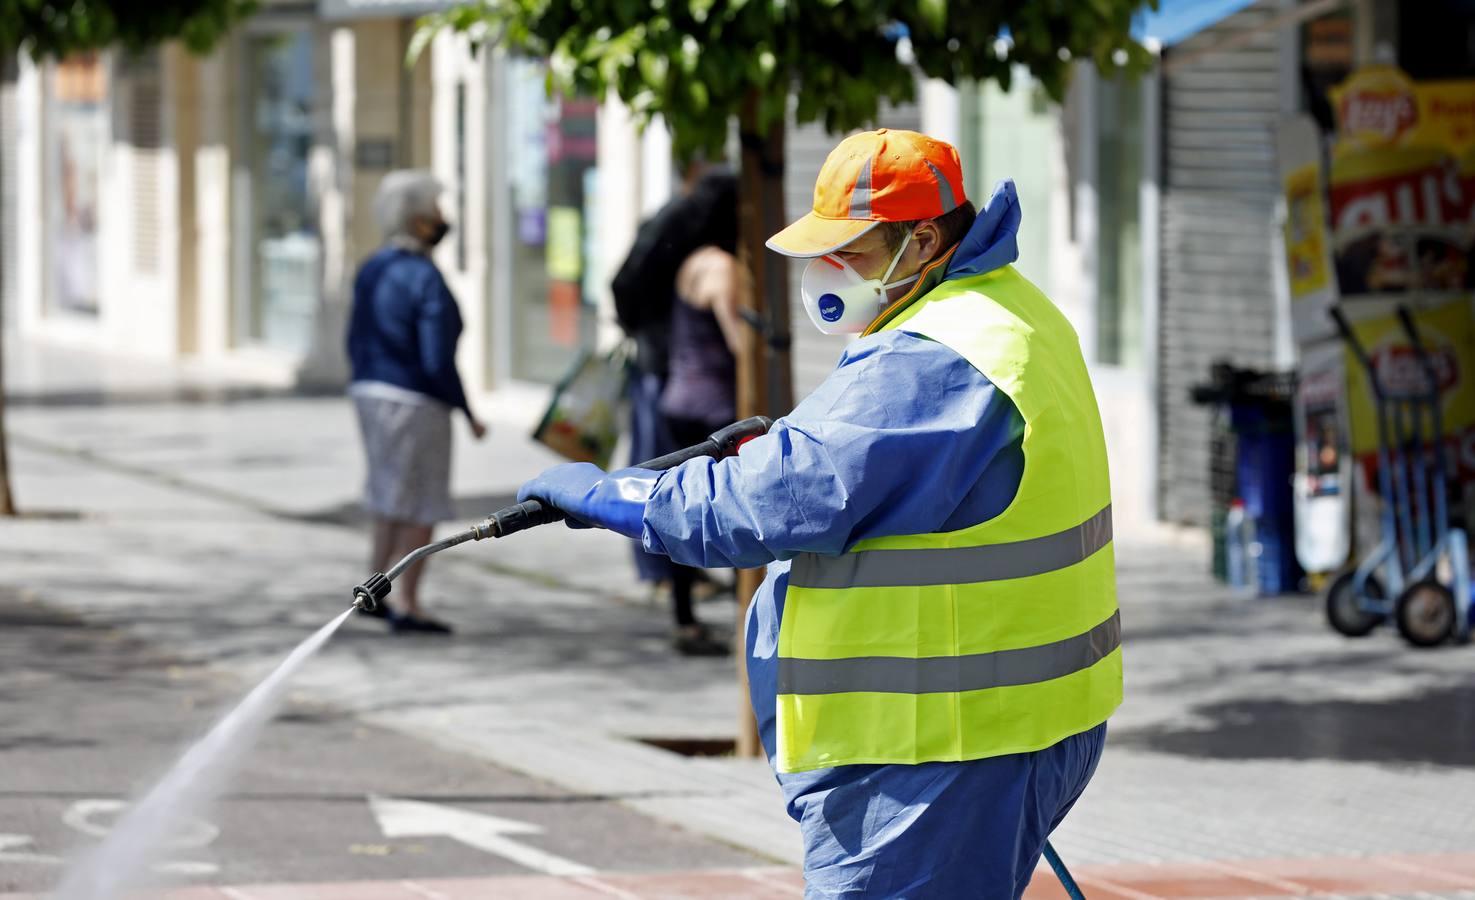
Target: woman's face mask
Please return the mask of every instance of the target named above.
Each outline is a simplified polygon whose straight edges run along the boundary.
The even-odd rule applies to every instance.
[[[450,225],[438,214],[433,217],[426,215],[417,215],[410,220],[406,229],[409,235],[421,243],[427,248],[433,248],[443,240],[450,230]]]
[[[433,247],[440,243],[448,233],[450,229],[450,225],[443,220],[431,224],[429,231],[424,237],[424,241],[427,246]]]
[[[824,334],[856,334],[862,332],[876,318],[887,303],[889,289],[911,283],[919,278],[919,274],[894,282],[887,282],[912,238],[909,233],[880,278],[864,279],[845,260],[833,255],[815,258],[809,262],[801,276],[801,294],[805,309],[814,325]]]

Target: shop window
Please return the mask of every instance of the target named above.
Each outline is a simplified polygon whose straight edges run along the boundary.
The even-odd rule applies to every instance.
[[[1097,156],[1097,363],[1134,367],[1141,363],[1142,343],[1142,262],[1140,193],[1143,170],[1143,125],[1142,86],[1139,79],[1120,77],[1098,79],[1096,88]]]
[[[48,231],[47,314],[96,316],[99,308],[100,258],[98,238],[98,220],[102,167],[110,133],[109,109],[110,77],[106,61],[95,52],[71,56],[55,64],[50,81],[48,161],[44,173]]]
[[[547,96],[544,66],[537,61],[514,59],[508,62],[507,128],[508,192],[505,202],[510,203],[511,233],[499,238],[511,241],[512,366],[514,377],[550,383],[563,375],[581,348],[591,347],[595,337],[598,269],[592,253],[597,149],[595,100]]]
[[[1015,71],[1011,89],[1005,92],[993,83],[966,86],[960,94],[963,110],[961,147],[968,195],[981,210],[998,179],[1013,178],[1023,212],[1018,239],[1020,255],[1016,268],[1045,292],[1050,293],[1051,247],[1051,194],[1059,177],[1055,165],[1060,149],[1058,109],[1039,84],[1021,68]]]
[[[308,176],[309,156],[313,142],[313,114],[315,95],[312,33],[306,28],[250,37],[246,45],[247,89],[245,149],[250,172],[249,211],[250,286],[244,331],[248,341],[293,352],[305,352],[310,344],[319,295],[321,246],[316,211]]]

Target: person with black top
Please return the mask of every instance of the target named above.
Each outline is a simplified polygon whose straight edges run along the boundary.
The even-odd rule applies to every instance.
[[[733,419],[735,385],[731,350],[725,336],[730,326],[736,336],[736,295],[717,286],[734,275],[737,231],[737,176],[723,169],[692,167],[684,192],[640,226],[632,249],[612,282],[617,318],[636,345],[636,372],[631,384],[631,459],[648,459],[696,442]],[[675,649],[686,655],[720,655],[729,652],[695,617],[692,606],[693,587],[705,579],[703,570],[674,564],[664,556],[645,553],[636,542],[633,549],[637,569],[643,581],[671,583]],[[689,416],[695,397],[719,398],[719,422],[705,412]],[[698,306],[678,302],[678,275],[684,275],[689,290],[699,291]],[[723,337],[713,341],[712,317],[720,309],[724,319],[731,310],[731,321],[722,327]]]

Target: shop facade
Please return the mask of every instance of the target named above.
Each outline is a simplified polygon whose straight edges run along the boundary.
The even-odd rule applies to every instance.
[[[612,324],[607,285],[642,216],[665,200],[672,186],[669,145],[654,128],[641,138],[619,105],[546,97],[541,64],[493,53],[472,54],[464,39],[439,35],[411,69],[402,64],[418,16],[432,4],[323,0],[322,4],[270,2],[203,59],[170,45],[134,58],[106,52],[39,65],[21,57],[0,85],[0,188],[7,200],[0,236],[4,314],[21,339],[61,343],[109,354],[184,361],[289,385],[340,385],[346,374],[341,344],[355,268],[380,243],[370,207],[380,178],[395,167],[429,167],[445,184],[444,211],[456,227],[435,256],[458,298],[467,327],[460,349],[462,370],[473,393],[554,381],[582,347],[592,347]],[[599,171],[622,173],[601,186]]]
[[[1158,57],[1151,71],[1134,80],[1080,65],[1063,103],[1053,103],[1022,70],[1007,93],[993,86],[931,87],[926,119],[932,132],[954,139],[963,154],[970,196],[985,197],[995,178],[1015,178],[1023,208],[1020,270],[1043,287],[1075,324],[1098,390],[1112,459],[1115,515],[1120,524],[1157,520],[1200,526],[1209,525],[1212,411],[1190,397],[1218,360],[1265,371],[1287,371],[1298,365],[1283,241],[1285,201],[1277,166],[1276,131],[1284,117],[1307,112],[1329,133],[1333,126],[1329,91],[1359,65],[1396,56],[1425,78],[1469,77],[1470,11],[1454,0],[1409,5],[1386,0],[1324,0],[1308,4],[1279,0],[1163,0],[1156,12],[1144,13],[1136,34]]]
[[[1357,400],[1361,380],[1325,309],[1328,302],[1339,304],[1365,338],[1379,333],[1384,355],[1399,356],[1392,306],[1406,302],[1434,342],[1458,359],[1471,349],[1458,323],[1469,319],[1471,293],[1448,282],[1469,244],[1469,201],[1460,149],[1475,143],[1475,56],[1470,51],[1475,9],[1457,0],[1411,4],[1385,0],[1301,3],[1260,0],[1222,4],[1210,18],[1170,20],[1162,52],[1161,280],[1158,323],[1160,415],[1158,493],[1164,519],[1208,525],[1215,504],[1210,488],[1212,409],[1194,405],[1188,395],[1216,360],[1269,372],[1297,372],[1305,386],[1325,383],[1329,364],[1348,398],[1342,413],[1351,429],[1340,439],[1315,446],[1314,431],[1301,422],[1295,494],[1298,551],[1309,572],[1338,567],[1350,541],[1349,500],[1364,490],[1366,472],[1343,469],[1338,489],[1312,458],[1338,459],[1341,448],[1366,457],[1372,407]],[[1300,302],[1309,281],[1304,244],[1309,211],[1331,223],[1324,236],[1333,253],[1316,300]],[[1394,125],[1383,150],[1358,151],[1348,133],[1368,124]],[[1385,286],[1366,284],[1358,265],[1375,245],[1385,253]],[[1323,168],[1320,188],[1300,191],[1286,175],[1302,168],[1299,153]],[[1444,386],[1447,424],[1475,419],[1459,392]],[[1430,153],[1449,162],[1420,173],[1405,170],[1410,157]],[[1415,108],[1415,86],[1425,84],[1436,99],[1431,107]],[[1430,253],[1451,264],[1425,267]],[[1360,520],[1376,505],[1358,503]],[[1403,87],[1387,91],[1382,76]],[[1430,189],[1445,200],[1428,203]]]

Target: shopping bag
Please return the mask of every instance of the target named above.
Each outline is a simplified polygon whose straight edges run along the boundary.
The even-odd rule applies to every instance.
[[[549,406],[533,434],[533,438],[570,460],[591,463],[607,468],[620,435],[628,393],[630,366],[628,349],[623,344],[605,355],[582,351],[568,373],[555,387]]]

